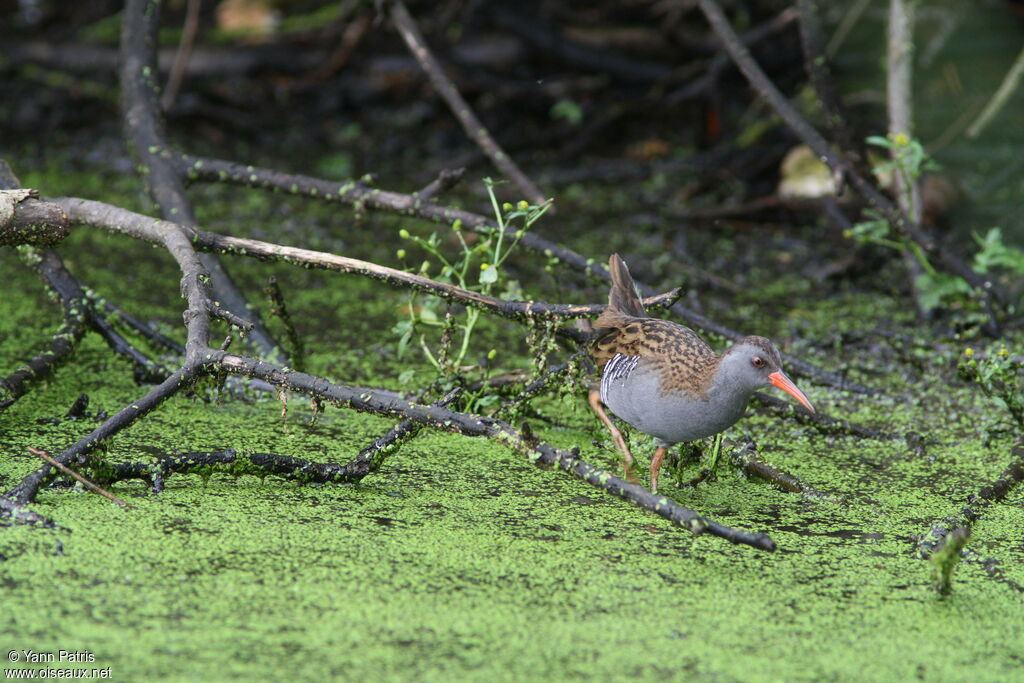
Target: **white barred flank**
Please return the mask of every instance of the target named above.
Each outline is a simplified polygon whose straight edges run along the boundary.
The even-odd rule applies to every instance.
[[[600,387],[600,400],[606,405],[608,405],[608,392],[612,382],[615,380],[627,377],[636,367],[640,359],[640,356],[626,356],[618,352],[606,363],[603,374]]]

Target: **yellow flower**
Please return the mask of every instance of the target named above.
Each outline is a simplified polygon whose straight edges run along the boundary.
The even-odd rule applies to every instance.
[[[973,357],[975,352],[974,352],[973,348],[969,347],[967,348],[966,348],[964,352],[965,356],[969,358]]]

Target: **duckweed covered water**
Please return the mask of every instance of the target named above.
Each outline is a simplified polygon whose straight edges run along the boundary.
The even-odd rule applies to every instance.
[[[110,489],[135,507],[127,510],[75,487],[42,491],[33,509],[58,521],[56,530],[17,525],[0,527],[1,643],[16,651],[86,650],[118,680],[515,680],[708,678],[718,680],[1009,680],[1020,676],[1024,646],[1024,505],[1020,489],[986,510],[953,577],[953,594],[942,599],[933,589],[929,565],[917,557],[917,537],[960,509],[966,497],[997,477],[1010,462],[1012,439],[996,407],[956,379],[952,359],[931,357],[911,363],[894,351],[858,352],[827,340],[845,325],[901,320],[898,302],[847,295],[856,319],[836,321],[812,293],[789,318],[750,318],[756,332],[801,341],[800,354],[885,389],[879,397],[853,396],[800,382],[820,410],[879,429],[922,439],[871,440],[822,434],[794,420],[751,414],[729,436],[752,435],[763,459],[829,495],[823,502],[776,490],[723,464],[716,480],[693,489],[664,488],[673,499],[725,524],[771,533],[780,549],[772,554],[688,534],[559,472],[539,470],[498,444],[427,431],[388,458],[380,472],[353,486],[305,486],[275,477],[172,475],[159,495],[140,482],[116,483]],[[108,458],[118,461],[156,458],[165,453],[229,448],[343,462],[389,428],[391,421],[330,408],[310,427],[310,404],[293,398],[286,422],[275,398],[175,399],[111,441]],[[390,329],[406,297],[373,283],[276,267],[254,266],[236,270],[247,284],[277,272],[310,348],[312,369],[344,381],[397,387],[397,373],[413,361],[395,359]],[[40,464],[26,446],[58,452],[147,389],[133,384],[130,369],[91,334],[59,374],[0,415],[0,483],[5,491]],[[61,250],[72,269],[103,294],[131,292],[122,304],[178,333],[177,277],[164,253],[116,239],[78,235]],[[12,250],[2,250],[0,264],[11,296],[0,298],[0,368],[6,374],[42,346],[61,318]],[[583,458],[614,470],[615,453],[581,395],[575,400],[540,400],[530,423],[540,438],[561,447],[579,446]],[[106,248],[136,254],[157,280],[117,286],[122,274],[105,272]],[[81,392],[91,397],[85,418],[63,417]],[[481,333],[500,340],[512,328],[496,323]],[[646,455],[649,443],[633,433],[634,452]]]

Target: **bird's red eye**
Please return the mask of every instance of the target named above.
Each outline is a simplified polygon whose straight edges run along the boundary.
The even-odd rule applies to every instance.
[[[764,360],[758,356],[754,356],[751,361],[753,366],[759,368],[764,365]]]

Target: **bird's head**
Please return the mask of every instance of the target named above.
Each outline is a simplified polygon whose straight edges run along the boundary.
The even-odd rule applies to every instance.
[[[782,370],[782,360],[777,348],[769,339],[758,336],[749,336],[737,340],[723,355],[720,368],[728,374],[730,381],[751,392],[772,385],[777,387],[790,394],[812,413],[816,411],[803,393]]]

